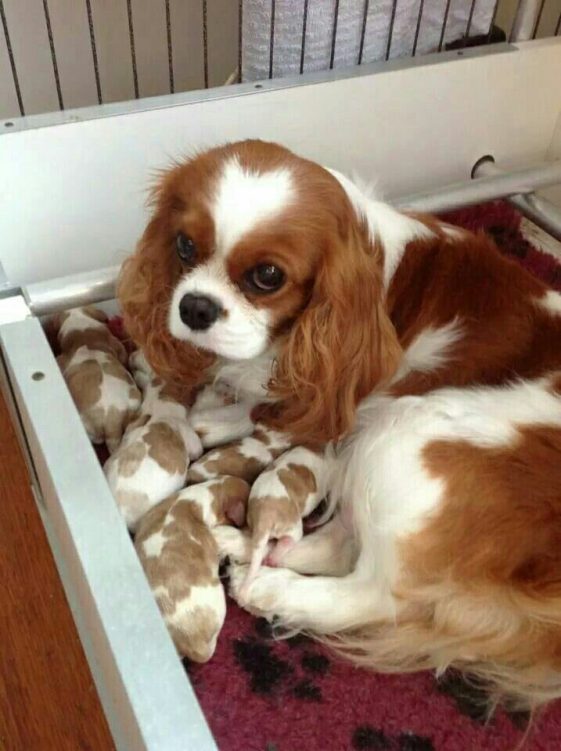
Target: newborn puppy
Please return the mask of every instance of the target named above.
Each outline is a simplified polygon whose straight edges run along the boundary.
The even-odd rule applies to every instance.
[[[91,442],[98,444],[105,442],[110,453],[115,451],[129,422],[134,418],[140,406],[141,395],[134,381],[124,366],[127,360],[126,350],[120,341],[108,331],[106,314],[93,308],[87,307],[72,310],[59,315],[50,321],[50,327],[55,334],[61,352],[57,360]]]
[[[188,483],[196,483],[226,474],[242,478],[251,483],[255,480],[261,472],[291,446],[288,436],[263,426],[257,426],[254,430],[252,435],[214,449],[208,452],[198,461],[191,466],[188,475]]]
[[[217,638],[223,623],[226,611],[224,588],[218,576],[219,552],[211,530],[216,525],[227,524],[229,520],[242,523],[250,486],[245,481],[231,477],[223,477],[185,489],[151,509],[140,522],[135,540],[135,547],[169,631],[179,654],[197,662],[207,662],[214,654]]]
[[[251,490],[248,502],[247,521],[251,538],[251,557],[246,579],[241,588],[240,595],[242,599],[269,551],[270,541],[277,541],[276,545],[269,554],[272,564],[303,537],[303,518],[309,515],[319,504],[327,493],[329,477],[329,464],[323,452],[319,454],[305,447],[297,447],[288,451],[275,461],[273,466],[258,476]]]
[[[154,376],[142,353],[138,351],[131,355],[130,367],[144,393],[144,397],[138,418],[130,424],[119,447],[107,461],[104,467],[106,478],[129,529],[133,531],[140,518],[152,507],[185,485],[190,460],[199,457],[202,451],[200,440],[188,422],[188,410],[180,395]]]

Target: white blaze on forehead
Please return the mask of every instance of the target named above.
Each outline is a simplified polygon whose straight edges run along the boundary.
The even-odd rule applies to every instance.
[[[294,194],[294,187],[290,171],[286,167],[262,173],[251,172],[240,165],[236,157],[227,162],[217,184],[216,192],[210,208],[215,227],[217,252],[225,256],[246,232],[251,230],[262,221],[277,214],[289,204]]]

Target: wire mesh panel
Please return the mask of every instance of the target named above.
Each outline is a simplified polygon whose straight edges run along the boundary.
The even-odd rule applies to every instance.
[[[489,42],[538,38],[561,33],[561,0],[366,0],[0,0],[0,119],[202,88],[243,81],[251,81],[343,67]]]

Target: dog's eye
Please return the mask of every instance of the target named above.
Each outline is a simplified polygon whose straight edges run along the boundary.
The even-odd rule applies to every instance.
[[[185,263],[191,263],[195,260],[197,249],[193,240],[182,232],[179,232],[176,238],[176,247],[178,255],[181,261]]]
[[[284,272],[279,268],[271,264],[259,264],[245,273],[245,280],[249,288],[253,291],[263,293],[268,293],[278,290],[284,284],[285,278]]]

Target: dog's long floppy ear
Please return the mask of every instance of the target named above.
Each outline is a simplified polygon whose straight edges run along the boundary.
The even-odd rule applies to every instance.
[[[401,351],[395,330],[385,310],[381,259],[359,224],[352,221],[344,236],[332,240],[316,279],[309,303],[293,326],[282,346],[273,380],[270,385],[272,392],[281,402],[266,421],[303,442],[320,443],[340,438],[352,428],[358,403],[376,387],[380,387],[390,379],[398,367]]]
[[[139,243],[135,253],[123,263],[117,285],[117,297],[122,311],[124,327],[127,333],[143,352],[155,372],[165,381],[189,389],[205,380],[205,370],[213,363],[213,356],[171,336],[168,325],[169,306],[173,288],[179,279],[181,270],[173,250],[173,240],[168,225],[167,206],[160,202]]]

